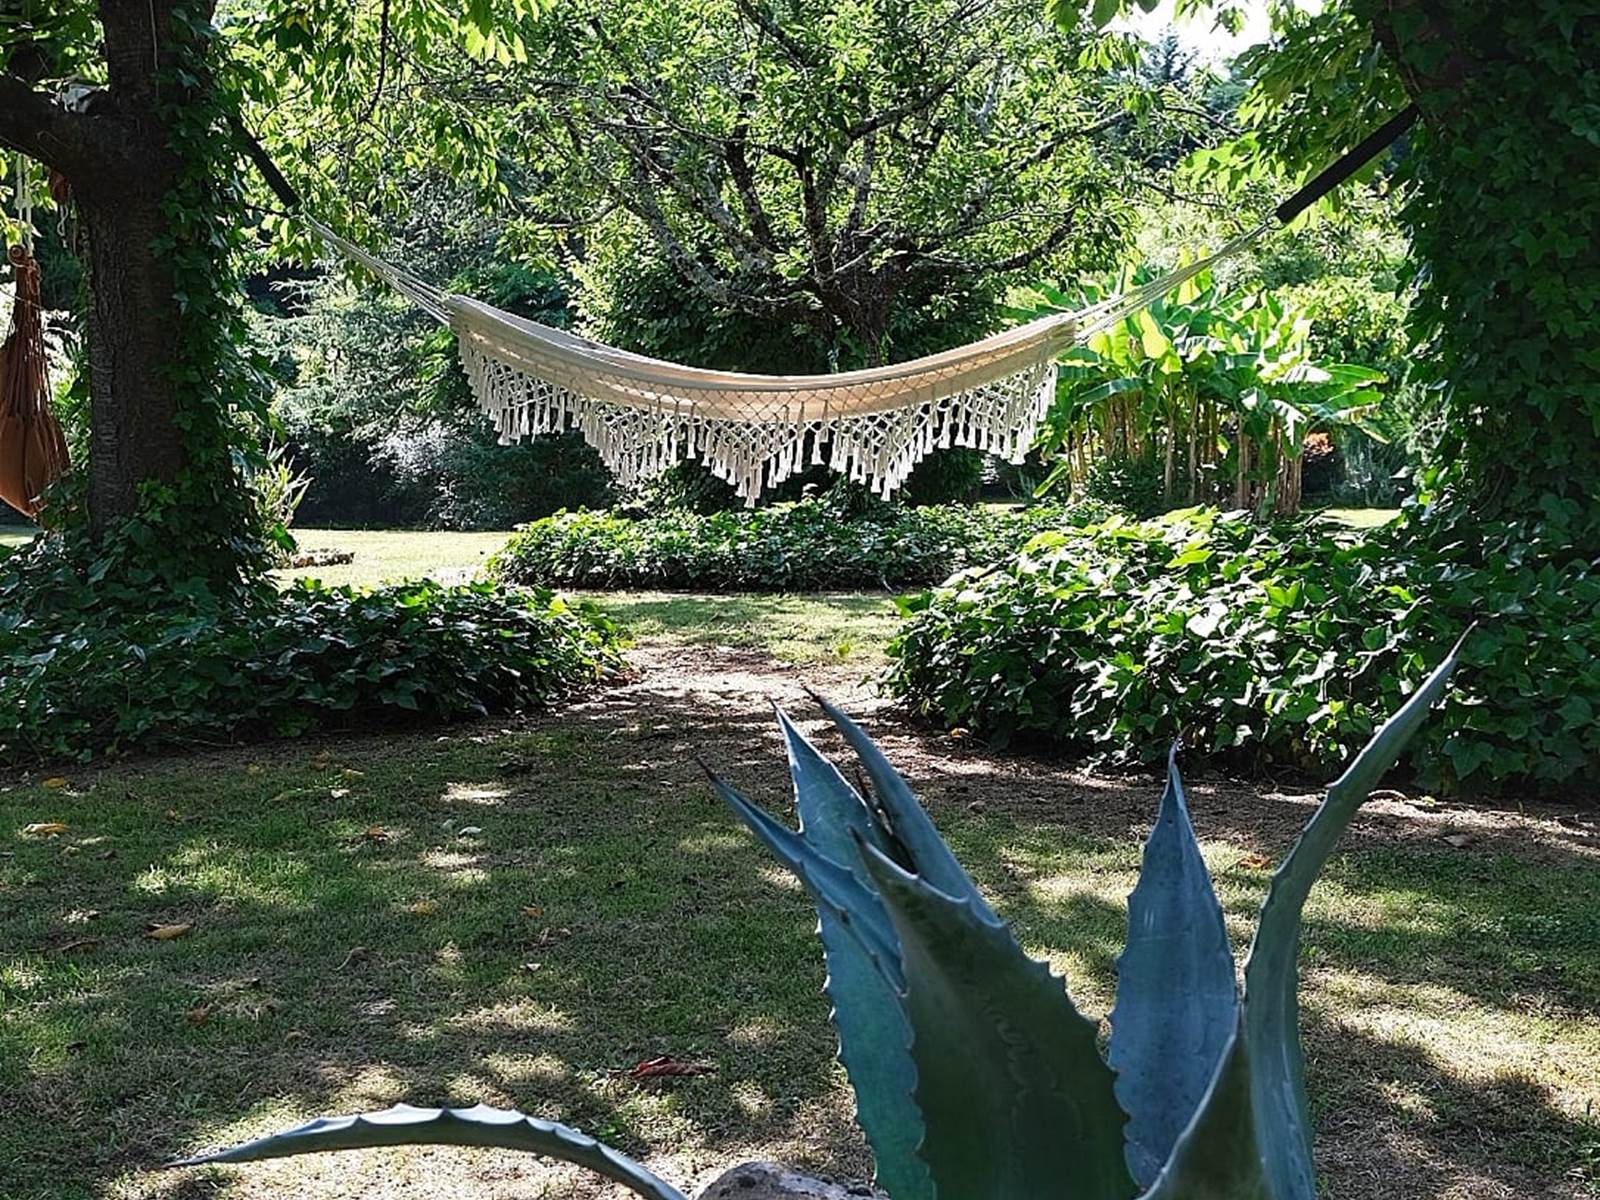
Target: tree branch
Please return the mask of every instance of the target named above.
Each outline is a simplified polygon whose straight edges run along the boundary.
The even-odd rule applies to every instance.
[[[908,117],[930,109],[946,96],[956,85],[990,55],[986,47],[973,52],[947,77],[923,92],[904,101],[858,122],[846,130],[846,136],[853,142],[879,129],[897,124]]]
[[[88,171],[101,159],[101,148],[95,135],[94,118],[70,111],[9,73],[0,73],[0,141],[71,178]]]
[[[771,14],[766,12],[751,0],[736,0],[736,5],[749,21],[780,46],[794,64],[804,70],[809,70],[819,65],[814,55],[784,29]]]
[[[385,88],[390,31],[391,5],[390,0],[383,0],[381,12],[378,57],[378,76],[371,98],[358,124],[370,124]]]
[[[738,119],[729,137],[722,145],[723,157],[755,240],[770,251],[776,252],[778,247],[769,216],[762,202],[757,188],[755,172],[747,153],[749,129],[749,107],[754,100],[753,79],[741,90]]]
[[[876,131],[869,131],[861,141],[861,161],[855,173],[853,197],[851,207],[839,235],[838,244],[839,252],[843,253],[850,240],[861,228],[865,220],[869,204],[872,180],[876,157]]]
[[[782,297],[761,296],[737,289],[728,281],[713,273],[672,231],[645,165],[634,157],[628,163],[638,193],[634,199],[623,199],[621,203],[646,225],[678,275],[713,303],[768,317],[804,319],[810,307],[793,295]]]
[[[950,277],[986,273],[1002,274],[1023,269],[1060,248],[1072,234],[1075,224],[1073,215],[1069,214],[1058,226],[1033,245],[1004,258],[983,262],[960,260],[925,258],[910,265],[909,271],[925,277]]]

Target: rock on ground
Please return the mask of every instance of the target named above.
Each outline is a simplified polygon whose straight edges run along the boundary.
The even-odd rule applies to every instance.
[[[699,1200],[864,1200],[885,1200],[883,1193],[863,1184],[847,1185],[806,1176],[770,1162],[751,1162],[734,1167],[713,1181],[699,1196]]]

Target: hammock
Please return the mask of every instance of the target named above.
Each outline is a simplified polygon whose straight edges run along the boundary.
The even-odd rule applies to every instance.
[[[578,429],[625,486],[689,457],[699,458],[752,506],[761,493],[813,464],[824,464],[885,496],[899,487],[916,464],[934,449],[962,446],[1021,462],[1055,393],[1054,358],[1256,239],[1269,225],[1243,234],[1214,253],[1138,289],[1082,311],[1052,315],[961,347],[899,364],[825,375],[764,375],[696,369],[606,346],[439,289],[373,256],[312,219],[306,224],[337,250],[366,267],[454,331],[472,393],[505,442],[542,433]]]
[[[813,464],[824,464],[888,497],[923,457],[937,449],[961,445],[1021,462],[1054,395],[1056,357],[1255,241],[1277,223],[1286,224],[1396,138],[1417,117],[1414,106],[1398,115],[1279,207],[1274,219],[1235,238],[1215,252],[1132,291],[1077,312],[1056,314],[951,350],[899,364],[826,375],[760,375],[686,367],[601,344],[439,289],[397,266],[380,260],[312,218],[305,222],[325,242],[383,279],[453,331],[473,394],[504,442],[575,427],[625,486],[688,457],[699,458],[752,506],[763,492]],[[247,148],[275,190],[296,208],[298,199],[253,140]]]

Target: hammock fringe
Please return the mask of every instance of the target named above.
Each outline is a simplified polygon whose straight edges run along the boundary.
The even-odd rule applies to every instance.
[[[980,450],[1020,464],[1055,393],[1055,371],[1048,357],[1008,376],[944,396],[889,410],[803,419],[756,420],[702,414],[691,404],[629,405],[601,398],[526,373],[463,340],[461,358],[474,394],[504,444],[539,434],[578,430],[625,488],[687,459],[699,459],[751,506],[761,494],[813,465],[825,465],[887,498],[902,485],[918,463],[934,450],[962,447]]]

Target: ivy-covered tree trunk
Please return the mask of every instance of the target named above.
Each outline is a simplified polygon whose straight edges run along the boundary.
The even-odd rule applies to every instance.
[[[161,102],[159,79],[173,77],[177,44],[172,27],[174,0],[103,0],[100,6],[110,87],[94,105],[103,141],[114,128],[117,145],[103,147],[122,158],[122,170],[105,161],[67,176],[82,229],[91,306],[87,327],[92,423],[88,497],[92,524],[98,532],[135,511],[140,482],[174,483],[187,460],[177,422],[179,316],[171,262],[163,247],[174,241],[162,201],[174,192],[178,169],[169,120],[173,106]]]
[[[176,420],[178,406],[174,373],[176,324],[171,272],[152,250],[162,230],[158,194],[101,197],[81,196],[78,207],[87,248],[87,269],[92,305],[88,326],[92,434],[89,463],[89,512],[96,532],[135,512],[140,482],[174,483],[187,459]]]
[[[0,71],[0,138],[57,171],[67,183],[88,285],[87,333],[91,424],[86,495],[90,528],[97,538],[137,514],[160,517],[161,533],[145,539],[162,574],[234,577],[250,538],[239,527],[247,517],[232,454],[232,411],[240,398],[236,343],[240,338],[229,259],[237,240],[236,184],[225,107],[212,62],[214,0],[97,0],[107,85],[68,104],[33,89],[13,71]]]
[[[1425,129],[1417,141],[1417,187],[1407,212],[1422,270],[1418,321],[1430,344],[1430,370],[1442,384],[1439,460],[1482,512],[1512,514],[1546,509],[1551,495],[1582,513],[1589,538],[1600,528],[1594,509],[1600,475],[1600,177],[1600,13],[1592,0],[1359,0],[1424,115]]]

